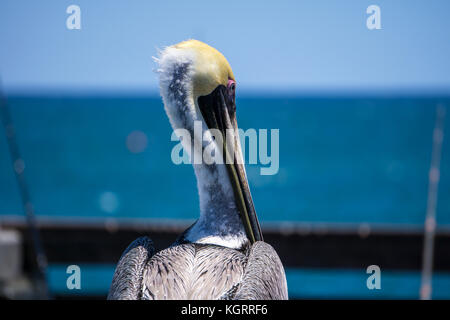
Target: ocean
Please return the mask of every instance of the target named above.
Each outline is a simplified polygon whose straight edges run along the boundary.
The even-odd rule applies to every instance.
[[[238,124],[243,129],[279,129],[279,172],[274,175],[260,175],[261,163],[247,165],[248,178],[257,212],[262,224],[271,222],[348,223],[386,224],[400,228],[421,227],[424,222],[427,203],[428,181],[437,104],[450,107],[450,98],[326,97],[264,97],[248,96],[237,99]],[[105,218],[195,219],[198,215],[198,198],[194,173],[190,165],[175,165],[171,159],[171,151],[178,141],[171,141],[171,128],[159,97],[71,97],[67,96],[35,97],[8,97],[8,101],[16,129],[17,141],[25,163],[26,177],[37,215],[46,217]],[[22,207],[4,135],[0,135],[0,215],[22,215]],[[450,134],[445,134],[443,144],[437,210],[438,227],[450,227]],[[290,276],[293,290],[303,290],[297,276]],[[445,119],[446,131],[450,132],[450,114]],[[450,291],[442,289],[445,297],[450,297]],[[317,277],[313,271],[300,271]]]

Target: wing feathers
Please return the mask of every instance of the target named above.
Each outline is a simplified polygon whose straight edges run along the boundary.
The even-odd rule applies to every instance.
[[[246,259],[244,254],[236,250],[218,246],[194,244],[190,243],[173,246],[158,253],[150,259],[144,271],[144,297],[151,299],[218,299],[234,286],[240,282],[243,276]]]
[[[269,244],[262,242],[256,242],[245,252],[220,246],[189,243],[181,244],[170,247],[155,254],[151,240],[145,236],[133,242],[124,252],[119,262],[114,275],[108,299],[152,300],[157,299],[278,299],[288,299],[287,286],[284,269],[278,256],[275,251]]]
[[[254,243],[250,249],[246,269],[241,284],[237,290],[234,299],[239,300],[287,300],[288,298],[287,283],[283,266],[277,254],[272,246],[264,242],[259,241]]]
[[[142,286],[143,280],[143,274],[144,268],[150,258],[155,252],[152,241],[147,237],[141,237],[131,243],[122,255],[116,268],[113,278],[109,293],[107,298],[110,300],[136,300],[141,299]]]

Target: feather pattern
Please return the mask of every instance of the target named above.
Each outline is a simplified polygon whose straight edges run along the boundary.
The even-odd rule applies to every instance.
[[[187,243],[172,246],[153,255],[154,249],[150,247],[151,241],[147,238],[139,238],[126,250],[119,262],[113,280],[108,299],[143,300],[174,300],[181,299],[185,300],[212,299],[287,299],[287,287],[283,267],[280,260],[272,247],[265,242],[258,242],[243,250],[238,250],[220,246],[207,244]]]
[[[241,300],[288,300],[288,295],[287,284],[284,269],[282,263],[273,247],[264,242],[258,241],[253,244],[250,250],[244,275],[239,287],[236,292],[234,299]]]
[[[143,281],[143,271],[148,261],[155,251],[151,240],[147,237],[141,237],[132,242],[124,252],[121,257],[115,271],[108,296],[108,300],[137,300],[141,298],[141,289]]]
[[[151,299],[218,299],[241,280],[244,273],[246,258],[245,254],[240,251],[220,246],[189,243],[171,247],[158,253],[151,258],[144,270],[144,276],[143,297]]]

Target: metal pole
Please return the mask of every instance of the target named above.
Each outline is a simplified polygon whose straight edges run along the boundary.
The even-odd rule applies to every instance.
[[[6,97],[2,94],[0,86],[0,114],[4,126],[12,162],[15,174],[17,180],[25,214],[31,241],[32,241],[32,261],[35,265],[35,271],[33,275],[36,293],[36,298],[43,299],[49,299],[47,281],[47,259],[42,245],[39,231],[37,227],[34,211],[29,191],[24,174],[25,167],[25,163],[20,154],[16,138],[15,132],[9,108],[7,104]]]
[[[446,109],[445,109],[444,105],[439,104],[436,109],[436,120],[433,135],[433,141],[431,165],[429,172],[429,182],[427,206],[424,235],[424,242],[422,262],[422,274],[420,292],[420,299],[425,300],[431,299],[432,295],[432,280],[434,251],[434,242],[436,227],[436,210],[438,195],[438,188],[440,176],[440,165],[443,139],[444,135],[444,126]]]

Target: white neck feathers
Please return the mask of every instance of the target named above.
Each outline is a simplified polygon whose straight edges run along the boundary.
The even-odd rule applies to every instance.
[[[200,203],[200,217],[196,223],[187,233],[186,238],[191,242],[215,244],[233,248],[240,248],[248,240],[236,206],[233,192],[226,168],[224,164],[214,164],[208,165],[203,162],[202,164],[194,164]],[[173,129],[185,129],[189,131],[193,139],[201,139],[199,145],[204,147],[214,142],[209,134],[203,135],[207,130],[207,126],[199,110],[196,100],[193,95],[192,80],[195,69],[195,53],[189,50],[170,47],[162,51],[158,59],[160,79],[160,90],[166,111]],[[202,121],[202,136],[194,136],[194,121]],[[192,159],[193,141],[182,141],[183,147]]]

